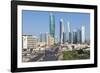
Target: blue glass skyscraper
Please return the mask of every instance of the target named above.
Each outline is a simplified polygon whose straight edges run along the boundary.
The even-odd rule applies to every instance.
[[[51,35],[54,39],[55,37],[55,18],[53,14],[51,13],[50,12],[49,21],[50,21],[49,25],[50,37]]]

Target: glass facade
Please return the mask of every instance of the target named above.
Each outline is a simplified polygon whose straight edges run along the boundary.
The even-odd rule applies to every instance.
[[[55,37],[55,18],[53,14],[51,12],[50,15],[50,20],[48,21],[50,21],[49,25],[50,31],[50,37],[51,35],[54,39]]]

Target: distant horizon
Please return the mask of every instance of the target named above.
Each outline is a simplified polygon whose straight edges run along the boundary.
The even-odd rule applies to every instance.
[[[72,31],[76,30],[81,29],[81,26],[84,25],[85,25],[86,31],[86,40],[90,40],[90,14],[88,13],[84,13],[68,12],[52,12],[42,11],[26,10],[22,10],[22,35],[33,35],[39,37],[40,33],[44,33],[48,32],[49,34],[49,17],[50,13],[54,13],[53,14],[55,17],[55,37],[59,38],[59,30],[60,32],[59,28],[60,24],[60,19],[63,19],[64,21],[64,33],[65,31],[68,35],[68,30],[67,23],[68,21],[71,25],[71,29]],[[68,36],[67,34],[67,38],[68,40]]]

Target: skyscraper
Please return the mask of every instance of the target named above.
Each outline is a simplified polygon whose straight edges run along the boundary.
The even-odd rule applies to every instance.
[[[65,32],[63,32],[63,43],[67,42],[67,37]]]
[[[81,30],[79,28],[77,31],[77,43],[80,44],[81,42]]]
[[[49,36],[49,35],[46,31],[45,36],[45,41],[48,46],[48,42],[49,38],[48,40]]]
[[[72,43],[72,35],[71,30],[71,26],[69,22],[67,22],[68,28],[68,42],[71,43]]]
[[[51,13],[50,12],[49,22],[50,20],[49,26],[50,36],[53,36],[51,37],[55,38],[55,18],[53,14]]]
[[[82,43],[85,43],[85,25],[82,25],[81,30],[81,31]]]
[[[61,19],[60,22],[60,44],[64,43],[63,42],[64,28],[63,19]]]
[[[46,35],[48,34],[44,33],[41,33],[40,31],[40,42],[46,42],[46,37],[47,39]]]
[[[42,33],[40,31],[40,40],[38,41],[42,42]]]
[[[44,42],[45,41],[45,37],[44,33],[41,33],[40,31],[40,42]]]
[[[73,32],[73,44],[77,44],[77,33],[75,29]]]

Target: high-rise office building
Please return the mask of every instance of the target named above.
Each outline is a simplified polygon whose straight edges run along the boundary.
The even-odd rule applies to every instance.
[[[46,31],[46,33],[40,33],[40,42],[39,40],[38,45],[47,47],[49,43],[49,35]]]
[[[85,25],[82,25],[81,30],[81,38],[82,36],[81,40],[82,38],[82,43],[85,43]]]
[[[80,44],[81,44],[81,30],[79,28],[77,31],[77,43]]]
[[[64,32],[64,26],[63,19],[61,19],[60,22],[60,44],[64,43],[63,42],[63,38]]]
[[[63,43],[67,42],[67,37],[65,31],[63,34]]]
[[[45,33],[40,33],[40,42],[48,42],[48,33],[47,32]]]
[[[42,33],[40,31],[40,36],[39,41],[42,42]]]
[[[48,45],[49,35],[46,31],[45,36],[45,41],[46,45]]]
[[[68,43],[72,43],[72,35],[70,22],[67,22],[68,28]]]
[[[73,32],[73,44],[77,44],[77,33],[75,29]]]
[[[55,37],[55,18],[53,14],[51,13],[50,12],[49,22],[50,20],[49,27],[50,34],[54,39]]]
[[[45,42],[45,33],[40,33],[40,42]]]

